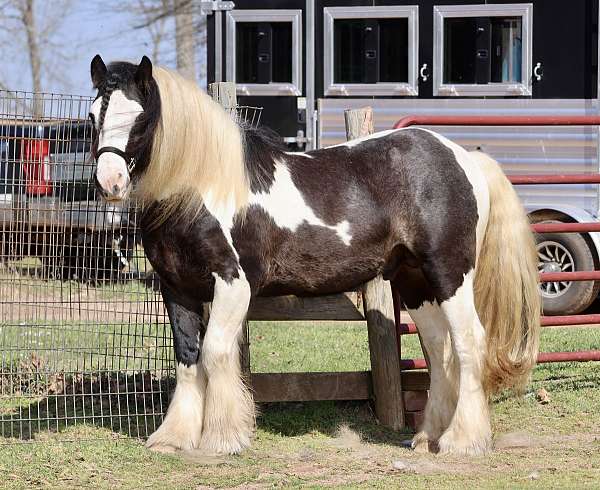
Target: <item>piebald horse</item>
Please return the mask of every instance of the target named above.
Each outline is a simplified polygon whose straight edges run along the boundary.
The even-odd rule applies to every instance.
[[[170,320],[177,363],[177,384],[162,426],[148,438],[147,446],[158,450],[199,449],[212,454],[235,454],[250,445],[255,423],[254,401],[240,374],[238,343],[250,301],[255,296],[332,294],[353,289],[379,275],[391,281],[418,327],[430,364],[431,385],[423,425],[412,441],[415,450],[477,455],[491,448],[489,396],[502,388],[525,386],[538,351],[540,306],[535,247],[527,218],[512,187],[496,163],[483,153],[469,152],[436,133],[422,129],[392,130],[306,153],[285,152],[271,133],[241,126],[194,83],[167,69],[154,67],[146,56],[139,65],[125,62],[104,63],[98,55],[91,62],[92,83],[98,92],[90,113],[95,132],[92,154],[97,163],[95,178],[98,191],[107,201],[122,201],[132,191],[142,206],[141,230],[145,252],[161,281],[163,298]],[[203,303],[213,302],[208,324],[202,322]]]

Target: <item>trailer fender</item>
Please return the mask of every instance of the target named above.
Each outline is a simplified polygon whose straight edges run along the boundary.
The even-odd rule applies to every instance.
[[[573,219],[576,222],[582,223],[585,222],[596,222],[600,221],[597,217],[585,210],[574,206],[570,206],[566,205],[562,206],[551,205],[545,206],[532,206],[524,205],[525,209],[529,215],[534,214],[537,212],[546,211],[556,211],[566,215]],[[593,242],[597,258],[600,258],[600,232],[589,232],[587,233]]]

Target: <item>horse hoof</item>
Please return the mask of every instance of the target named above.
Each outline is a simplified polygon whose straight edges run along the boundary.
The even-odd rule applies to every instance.
[[[482,456],[490,452],[491,444],[491,437],[471,438],[467,437],[463,434],[458,436],[452,431],[448,431],[440,437],[438,444],[440,454],[449,454],[467,456]]]
[[[220,434],[210,434],[206,432],[202,434],[202,437],[199,448],[206,456],[216,456],[235,455],[241,453],[246,448],[250,446],[250,436],[245,434],[235,434],[227,436]]]
[[[178,448],[168,445],[156,444],[150,445],[146,444],[146,448],[152,451],[164,454],[172,454],[177,452]]]
[[[170,424],[163,424],[163,425],[149,437],[145,444],[146,448],[157,452],[166,453],[173,453],[180,450],[187,451],[195,449],[199,446],[199,441],[194,438],[189,437],[189,435],[178,434],[174,431],[168,430]]]
[[[437,453],[439,448],[436,441],[430,440],[425,432],[421,431],[414,436],[411,444],[411,448],[418,453]]]

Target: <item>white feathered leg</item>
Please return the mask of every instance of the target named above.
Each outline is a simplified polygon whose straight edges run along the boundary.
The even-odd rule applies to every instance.
[[[146,445],[147,447],[160,452],[171,452],[177,449],[190,450],[199,447],[203,425],[204,393],[206,385],[206,381],[203,369],[200,363],[188,367],[180,363],[177,367],[177,385],[165,417],[161,425],[148,439]]]
[[[465,275],[464,281],[452,298],[440,304],[448,320],[453,350],[459,366],[460,377],[458,399],[455,412],[449,427],[439,439],[439,452],[471,455],[479,455],[487,452],[491,446],[491,428],[488,401],[482,386],[482,366],[485,349],[485,333],[475,309],[473,291],[473,270]]]
[[[255,415],[253,399],[241,376],[239,356],[239,342],[250,299],[250,287],[240,269],[240,278],[228,283],[215,274],[215,292],[209,321],[202,349],[202,361],[207,377],[207,385],[204,412],[204,427],[200,445],[201,449],[210,454],[236,454],[249,445],[255,422]]]
[[[430,386],[429,395],[425,410],[423,424],[413,438],[412,447],[419,452],[436,451],[438,439],[449,425],[455,410],[458,394],[459,373],[453,356],[447,319],[439,305],[427,302],[415,310],[409,310],[411,317],[415,322],[427,353],[429,365],[430,379]]]

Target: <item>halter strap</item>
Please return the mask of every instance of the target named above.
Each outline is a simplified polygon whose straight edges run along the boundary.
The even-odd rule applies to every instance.
[[[136,161],[135,157],[130,157],[122,150],[118,148],[111,146],[105,146],[101,148],[96,152],[96,160],[104,153],[112,153],[117,155],[124,159],[128,170],[129,174],[134,170],[136,165]]]

